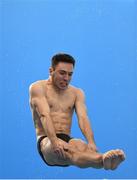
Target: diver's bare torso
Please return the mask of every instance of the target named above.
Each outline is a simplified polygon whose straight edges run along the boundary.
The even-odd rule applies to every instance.
[[[50,82],[49,80],[43,80],[35,82],[35,86],[39,86],[42,89],[44,96],[46,99],[48,103],[48,105],[50,109],[50,115],[54,125],[55,131],[57,133],[61,133],[68,134],[69,136],[71,129],[71,125],[72,117],[74,109],[75,104],[76,94],[77,89],[75,87],[71,86],[68,87],[64,92],[60,93],[57,91],[56,90]],[[40,136],[44,136],[46,135],[41,123],[40,118],[36,110],[32,105],[31,108],[35,125],[37,137],[38,139]],[[30,103],[31,105],[31,100]]]

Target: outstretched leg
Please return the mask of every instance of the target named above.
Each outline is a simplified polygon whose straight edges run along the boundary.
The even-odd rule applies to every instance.
[[[81,168],[84,168],[91,167],[99,169],[97,168],[103,168],[103,155],[98,153],[85,151],[86,152],[76,152],[71,154],[71,156],[69,153],[68,157],[70,157],[71,165],[73,165],[77,166]]]
[[[99,168],[112,169],[112,170],[117,168],[120,163],[125,159],[125,156],[123,151],[118,149],[119,150],[113,150],[109,151],[104,154],[99,153],[95,152],[88,148],[87,144],[83,141],[82,140],[78,140],[72,139],[69,144],[74,148],[76,148],[76,150],[74,152],[72,151],[70,159],[71,159],[72,163],[73,164],[80,167],[84,168],[89,167]]]
[[[82,168],[92,167],[97,168],[102,168],[103,166],[103,155],[101,154],[90,150],[85,142],[81,140],[77,139],[72,139],[69,143],[69,147],[70,147],[68,152],[66,152],[70,160],[72,165],[75,165]]]
[[[88,148],[87,144],[84,141],[75,139],[70,140],[69,143],[63,142],[65,141],[60,140],[61,143],[63,143],[64,149],[66,155],[66,159],[62,159],[56,156],[52,149],[52,146],[49,139],[47,138],[45,138],[42,142],[41,144],[42,152],[46,161],[49,163],[47,164],[58,165],[73,165],[77,166],[81,168],[85,168],[90,167],[96,168],[115,169],[124,159],[124,153],[120,150],[112,150],[107,152],[103,154],[96,152],[95,152]]]

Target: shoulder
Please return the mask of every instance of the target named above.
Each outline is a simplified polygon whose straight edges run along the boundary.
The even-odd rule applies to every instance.
[[[33,96],[43,94],[44,90],[44,86],[46,86],[47,82],[47,80],[41,80],[34,82],[31,84],[30,84],[29,88],[29,92],[31,96]]]
[[[75,94],[76,97],[82,96],[82,97],[86,96],[84,94],[84,92],[81,88],[75,87],[71,85],[70,87]]]

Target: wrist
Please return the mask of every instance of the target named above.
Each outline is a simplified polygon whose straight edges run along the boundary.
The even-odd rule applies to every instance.
[[[95,144],[96,143],[91,142],[93,143],[88,143],[88,147],[94,151],[96,151],[97,153],[98,149]]]
[[[52,144],[56,144],[58,138],[55,136],[50,138],[49,138]]]

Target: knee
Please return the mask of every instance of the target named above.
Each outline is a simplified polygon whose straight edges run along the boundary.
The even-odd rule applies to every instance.
[[[76,141],[72,141],[71,145],[79,152],[83,152],[87,149],[87,145],[84,141],[80,140],[74,140]]]

